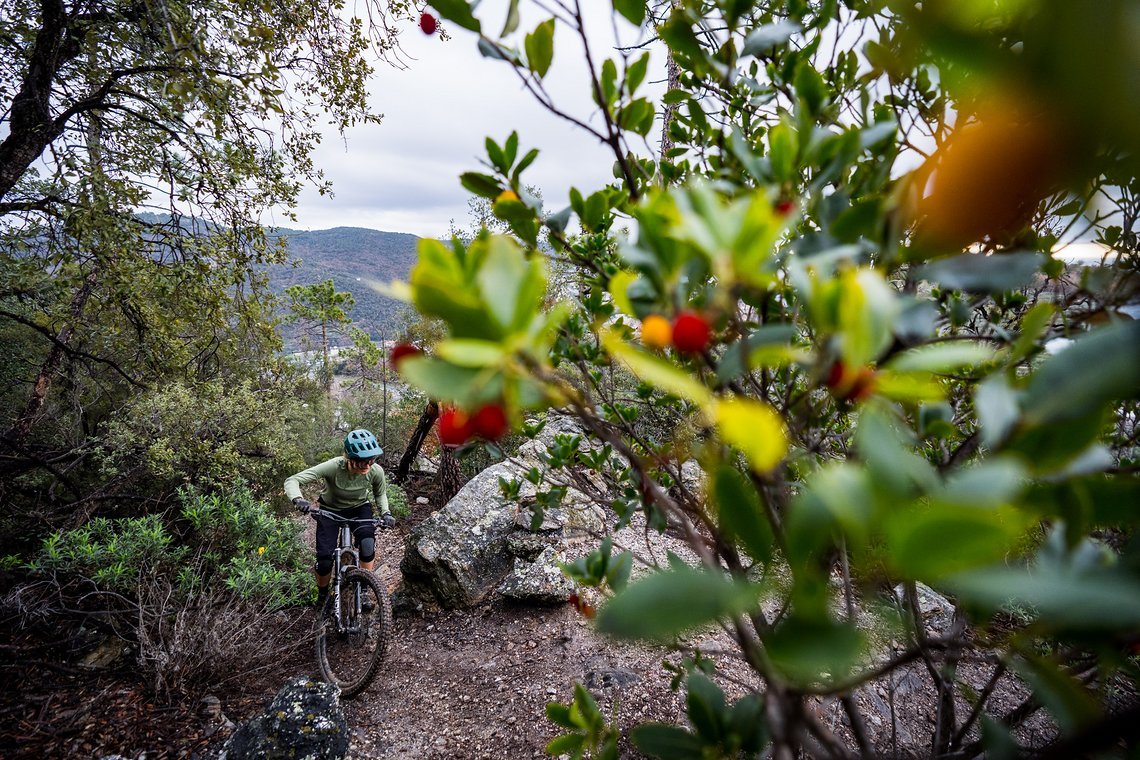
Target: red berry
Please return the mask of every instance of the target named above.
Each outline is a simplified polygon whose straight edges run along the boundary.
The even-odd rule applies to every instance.
[[[389,360],[393,367],[398,368],[399,363],[404,359],[408,357],[421,355],[422,351],[419,347],[406,342],[402,342],[395,345],[390,352],[389,356]]]
[[[441,444],[445,446],[459,446],[466,442],[472,435],[471,421],[467,414],[457,408],[447,408],[440,413],[438,434]]]
[[[431,35],[435,33],[437,29],[437,22],[434,16],[429,13],[422,13],[419,21],[419,25],[424,34]]]
[[[794,210],[795,206],[794,202],[790,200],[785,199],[778,201],[775,205],[775,210],[779,216],[786,216]]]
[[[836,360],[830,367],[826,381],[828,388],[834,390],[841,390],[846,384],[845,380],[847,373],[847,369],[845,364],[841,361]]]
[[[841,361],[836,360],[831,366],[826,381],[827,387],[835,397],[845,401],[860,401],[865,399],[873,393],[875,381],[875,371],[867,366],[852,370]]]
[[[672,338],[674,347],[684,353],[699,353],[704,351],[709,345],[711,334],[709,325],[703,317],[690,310],[679,314],[674,321]]]
[[[471,417],[471,426],[475,435],[489,441],[494,441],[499,439],[508,431],[509,425],[505,411],[499,404],[488,404],[478,409]]]

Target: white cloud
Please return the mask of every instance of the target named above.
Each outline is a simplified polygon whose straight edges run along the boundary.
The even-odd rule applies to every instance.
[[[343,139],[332,131],[314,158],[333,184],[334,198],[322,197],[312,189],[302,194],[295,223],[278,216],[269,222],[309,229],[354,225],[427,236],[444,235],[452,218],[462,226],[467,223],[467,193],[457,180],[461,172],[482,170],[478,159],[485,155],[484,140],[489,135],[501,144],[513,128],[519,132],[520,154],[536,146],[541,156],[524,175],[524,182],[538,186],[552,210],[566,206],[571,185],[590,192],[612,180],[613,154],[593,136],[544,110],[522,87],[518,77],[505,62],[485,59],[477,52],[475,35],[451,24],[451,41],[425,36],[415,26],[404,31],[400,40],[412,61],[406,71],[380,66],[371,89],[373,106],[385,116],[381,124],[350,129]],[[591,100],[582,47],[563,24],[557,24],[554,63],[545,83],[558,103],[580,120],[599,127],[600,116]],[[609,3],[590,3],[589,27],[595,65],[613,54],[614,36]],[[489,0],[480,5],[479,15],[488,29],[499,30],[505,16],[506,2]],[[524,12],[517,43],[522,45],[521,32],[532,28],[544,17]],[[658,51],[652,59],[650,80],[660,79],[665,60]],[[638,41],[639,31],[620,21],[622,43]]]

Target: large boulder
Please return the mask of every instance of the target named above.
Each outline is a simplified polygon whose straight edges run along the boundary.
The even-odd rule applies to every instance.
[[[526,575],[532,570],[527,564],[516,566],[517,547],[507,546],[512,534],[529,533],[540,536],[542,545],[553,545],[601,531],[604,526],[604,511],[578,490],[569,487],[560,506],[544,509],[540,517],[535,514],[537,488],[524,478],[530,467],[542,467],[541,456],[553,445],[555,434],[581,434],[581,428],[571,419],[554,416],[535,439],[524,444],[516,458],[489,466],[466,484],[447,505],[415,526],[409,536],[400,568],[404,580],[396,595],[399,609],[415,609],[427,600],[452,609],[476,606],[493,593],[513,570]],[[502,494],[500,479],[521,482],[518,501],[508,501]],[[567,594],[560,586],[541,598]],[[551,564],[532,571],[547,577]],[[543,546],[535,546],[532,557],[541,553]],[[591,489],[604,488],[604,484],[591,484]]]
[[[292,680],[281,689],[263,713],[241,725],[227,742],[220,756],[221,760],[284,760],[288,758],[305,758],[313,760],[332,760],[346,757],[350,737],[348,725],[339,701],[339,690],[336,686],[312,680],[303,676]]]
[[[506,538],[515,527],[516,505],[503,498],[498,478],[513,479],[520,475],[514,465],[506,462],[493,465],[471,479],[443,509],[437,511],[414,527],[407,541],[400,567],[404,584],[397,594],[415,597],[432,597],[446,608],[470,607],[479,603],[495,588],[513,567],[513,557],[506,551]]]

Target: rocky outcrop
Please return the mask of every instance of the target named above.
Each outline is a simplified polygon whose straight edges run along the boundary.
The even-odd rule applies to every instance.
[[[415,609],[428,599],[449,609],[476,606],[497,590],[520,602],[551,604],[567,600],[573,588],[558,568],[560,544],[601,531],[605,514],[592,498],[569,486],[559,506],[537,511],[536,487],[524,478],[530,467],[542,467],[542,458],[559,434],[582,434],[574,421],[554,416],[536,438],[525,443],[514,459],[492,465],[469,481],[444,508],[434,513],[411,530],[400,568],[404,580],[396,593],[398,610]],[[518,501],[508,500],[501,491],[500,480],[520,482]],[[589,445],[583,435],[582,448]]]
[[[305,758],[313,760],[331,760],[345,757],[348,749],[349,730],[339,699],[339,690],[332,685],[314,681],[306,677],[298,677],[287,684],[280,690],[263,713],[242,724],[227,742],[219,760],[284,760],[288,758]]]

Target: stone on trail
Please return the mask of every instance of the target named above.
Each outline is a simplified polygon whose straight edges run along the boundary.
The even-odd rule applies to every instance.
[[[227,742],[220,756],[220,760],[284,760],[288,758],[308,758],[312,760],[336,760],[345,757],[348,749],[349,729],[339,699],[339,689],[335,686],[300,676],[287,683],[277,694],[263,713],[242,724]]]

